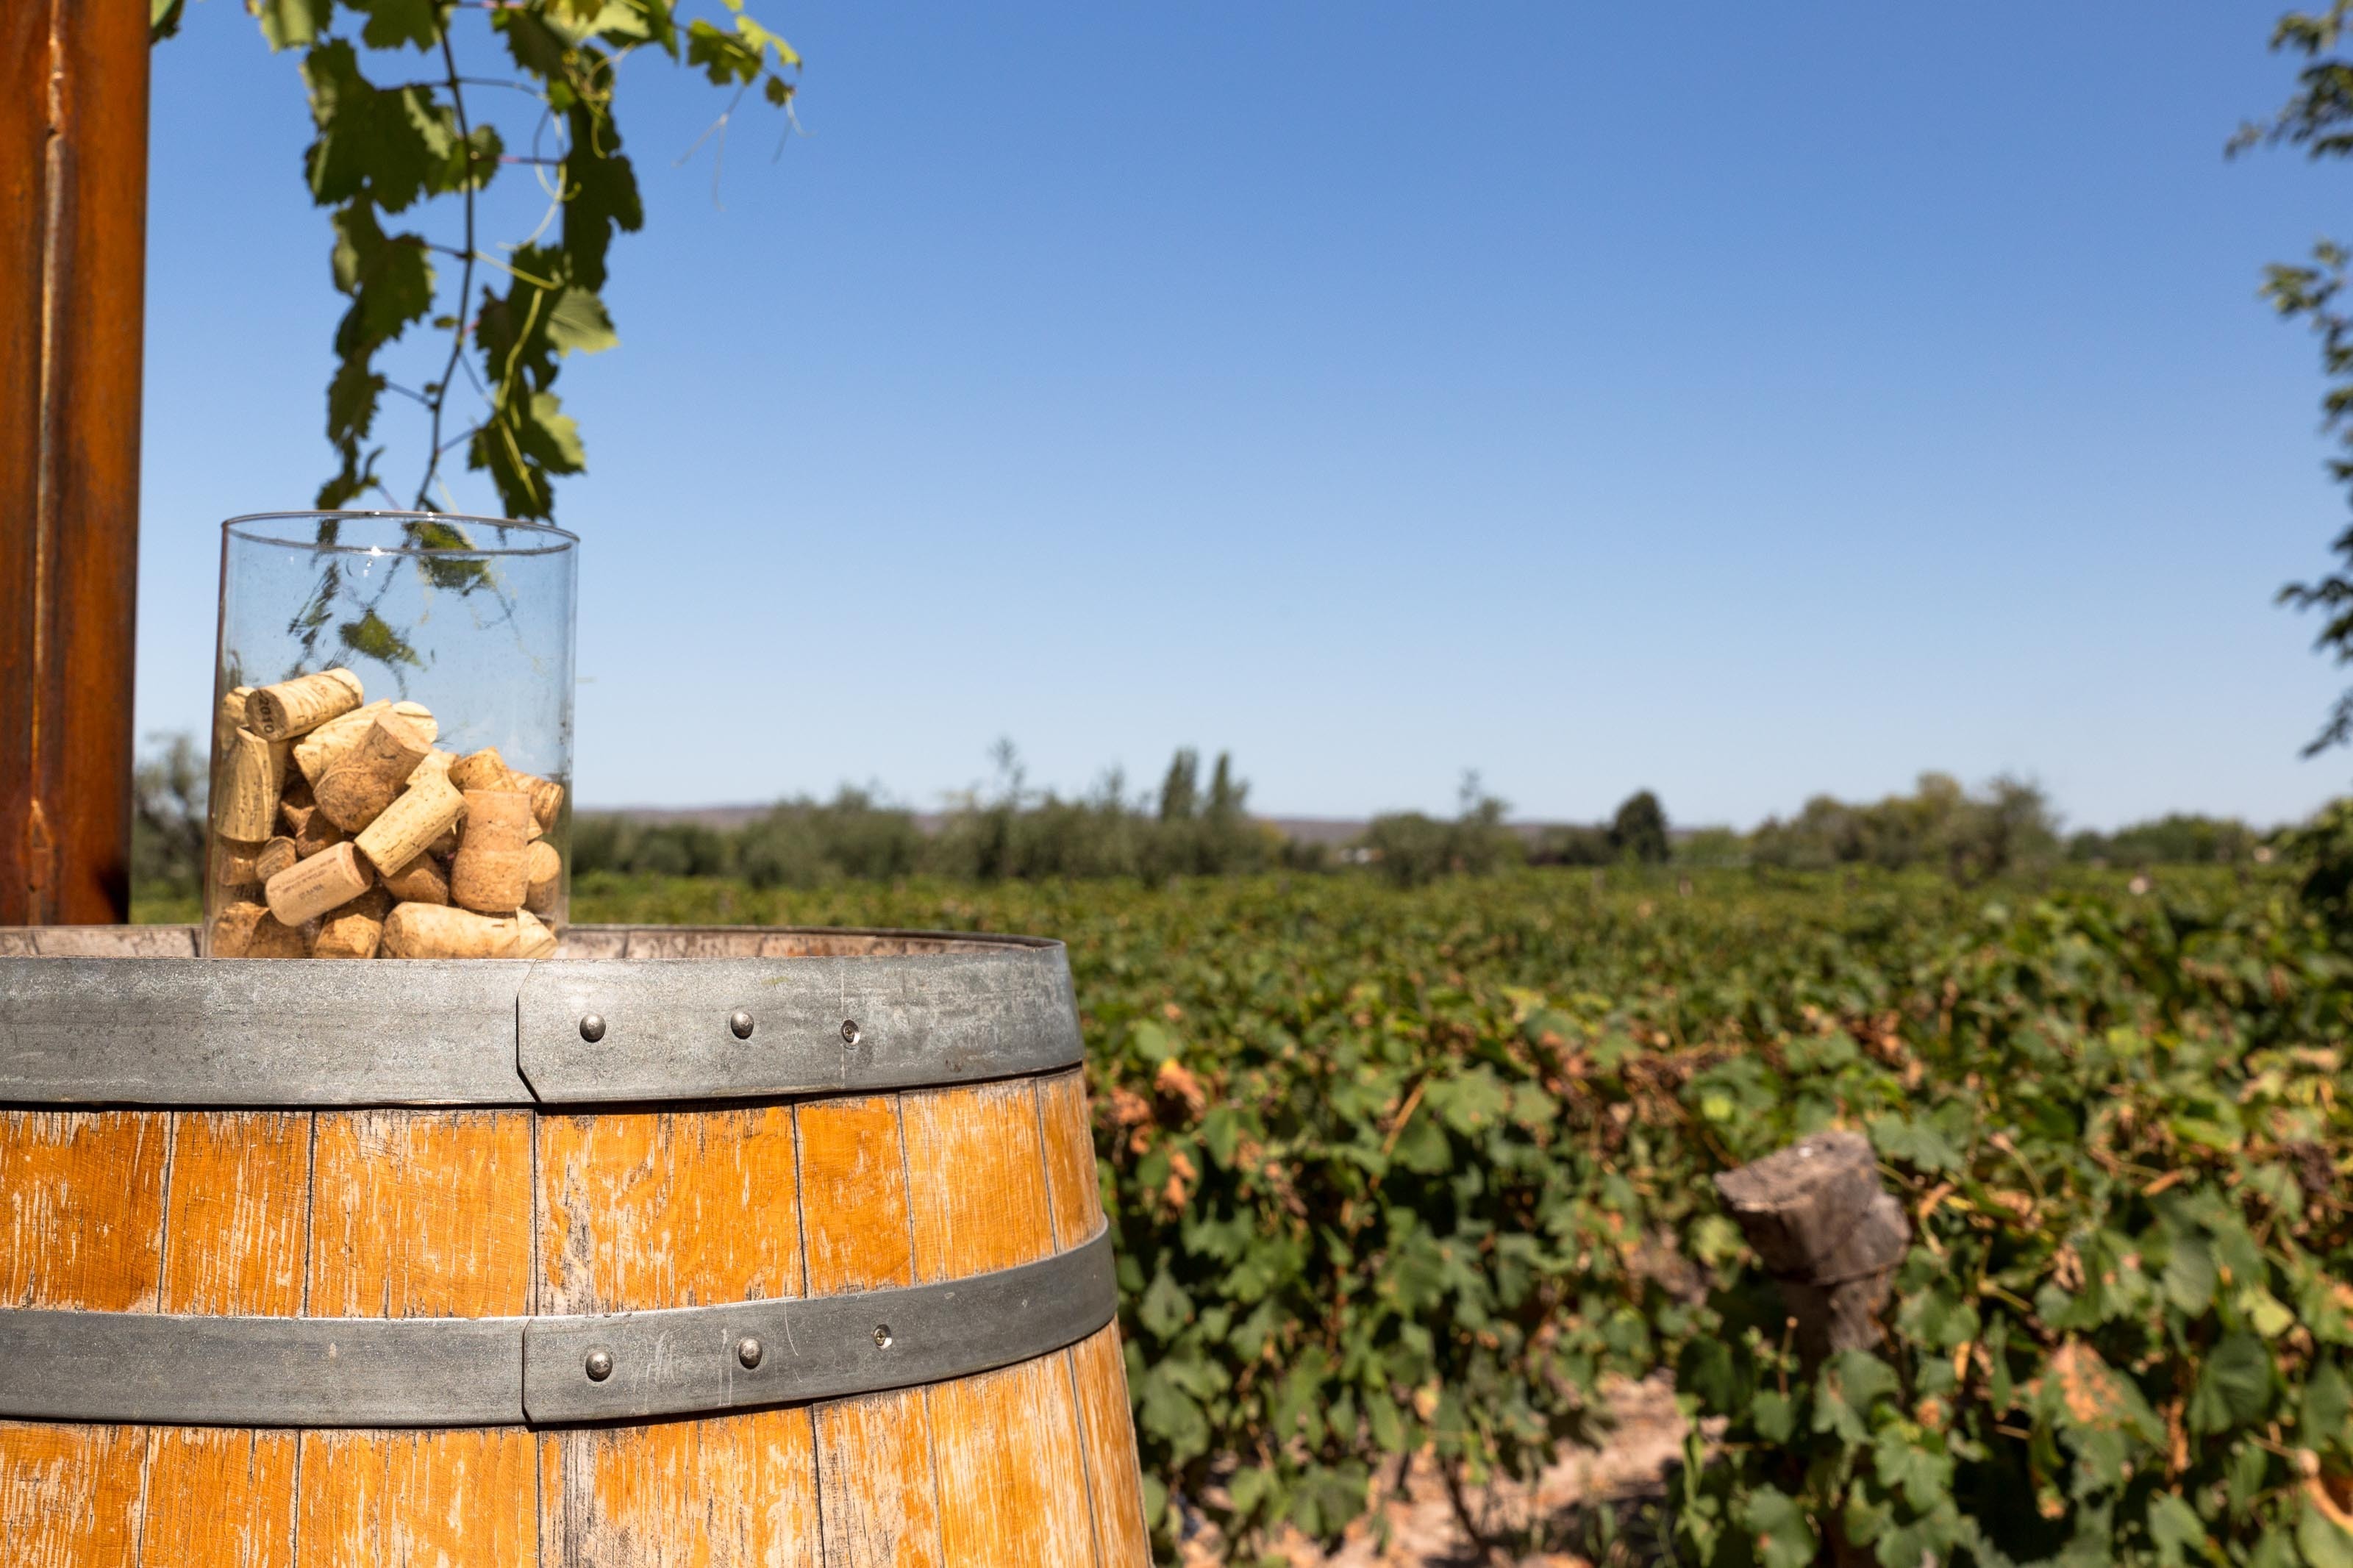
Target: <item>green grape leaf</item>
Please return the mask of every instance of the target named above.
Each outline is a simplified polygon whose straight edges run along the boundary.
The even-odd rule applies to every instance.
[[[568,196],[564,208],[562,247],[571,280],[591,290],[602,290],[607,279],[607,257],[615,231],[636,232],[643,226],[643,208],[630,161],[620,153],[621,138],[609,117],[583,106],[574,106],[567,118],[571,142],[561,170]]]
[[[2186,1414],[2191,1430],[2210,1434],[2261,1418],[2271,1406],[2274,1379],[2271,1355],[2259,1336],[2243,1331],[2225,1335],[2206,1356]]]
[[[636,26],[638,36],[660,47],[674,60],[679,57],[676,22],[671,0],[627,0],[637,15]]]
[[[336,288],[354,300],[338,332],[338,353],[347,356],[364,345],[370,349],[400,337],[409,324],[427,318],[435,298],[435,272],[421,236],[410,233],[387,237],[378,223],[373,207],[362,201],[349,202],[330,218],[336,237],[331,262]]]
[[[617,346],[619,341],[601,299],[586,288],[575,287],[565,289],[555,299],[548,317],[547,334],[550,342],[560,353],[594,353]]]
[[[1193,1304],[1167,1271],[1164,1269],[1155,1274],[1138,1308],[1138,1322],[1163,1342],[1173,1340],[1191,1319]]]
[[[2316,1505],[2307,1500],[2303,1505],[2295,1537],[2308,1568],[2353,1568],[2353,1535],[2325,1515]]]
[[[586,462],[575,421],[560,413],[560,402],[554,393],[541,391],[501,401],[496,412],[469,440],[469,467],[490,473],[507,515],[526,519],[545,519],[554,511],[550,477],[582,472]]]
[[[2353,1390],[2335,1361],[2321,1361],[2311,1369],[2304,1386],[2299,1421],[2302,1444],[2317,1450],[2332,1446],[2343,1451],[2353,1443]]]
[[[744,38],[724,31],[707,20],[698,18],[689,25],[686,58],[689,64],[702,68],[712,85],[724,87],[747,84],[758,79],[763,63],[761,55]]]
[[[268,45],[275,52],[311,46],[328,27],[332,19],[333,0],[248,0],[248,6],[257,19]]]
[[[391,49],[406,44],[425,51],[433,47],[440,37],[437,0],[343,0],[350,8],[366,13],[368,18],[362,30],[362,39],[370,48]]]
[[[2203,1236],[2190,1231],[2175,1237],[2162,1273],[2162,1288],[2168,1301],[2184,1315],[2194,1316],[2203,1313],[2212,1300],[2219,1279],[2211,1246]]]
[[[311,47],[302,67],[318,137],[307,153],[306,166],[314,202],[332,206],[363,197],[387,212],[402,211],[424,193],[435,161],[422,127],[440,113],[427,89],[417,88],[378,89],[362,75],[355,52],[348,40],[328,39]]]
[[[422,660],[412,646],[372,608],[356,620],[338,626],[338,639],[352,655],[385,664],[422,668]]]
[[[520,7],[507,7],[492,12],[491,26],[502,37],[509,53],[518,68],[529,75],[552,81],[567,77],[572,47],[536,12]]]
[[[1767,1568],[1810,1568],[1820,1544],[1805,1509],[1794,1499],[1768,1485],[1757,1488],[1747,1495],[1741,1507],[1741,1522],[1752,1542],[1757,1558]]]

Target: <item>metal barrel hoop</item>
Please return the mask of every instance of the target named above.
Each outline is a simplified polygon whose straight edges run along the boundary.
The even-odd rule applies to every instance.
[[[925,935],[941,952],[854,957],[549,959],[537,962],[130,959],[100,957],[0,957],[0,1104],[179,1107],[554,1106],[844,1093],[961,1084],[1073,1067],[1083,1058],[1066,954],[1059,942]]]

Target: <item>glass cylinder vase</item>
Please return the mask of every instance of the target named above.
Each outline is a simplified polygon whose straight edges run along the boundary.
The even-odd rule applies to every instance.
[[[553,951],[568,915],[576,536],[540,523],[427,513],[327,511],[244,516],[223,523],[203,950],[213,958],[533,958]]]

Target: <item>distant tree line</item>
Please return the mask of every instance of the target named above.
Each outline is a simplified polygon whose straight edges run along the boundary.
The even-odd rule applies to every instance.
[[[2066,861],[2133,867],[2247,862],[2263,857],[2265,837],[2241,821],[2179,813],[2105,834],[2086,830],[2063,838],[2058,817],[2041,787],[2003,775],[1973,795],[1949,775],[1934,772],[1920,774],[1913,792],[1866,804],[1847,804],[1826,795],[1814,797],[1792,819],[1770,818],[1746,839],[1746,858],[1752,864],[1800,869],[1870,864],[1888,868],[1936,868],[1966,882]]]
[[[931,832],[908,810],[880,804],[869,793],[846,787],[830,801],[788,800],[740,829],[588,815],[575,821],[575,863],[580,869],[743,877],[759,886],[807,886],[835,879],[926,875],[960,879],[1219,875],[1282,868],[1312,871],[1360,868],[1404,886],[1518,866],[1601,867],[1622,864],[1820,869],[1857,867],[1937,870],[1967,883],[2068,861],[2127,867],[2247,862],[2266,857],[2265,837],[2239,820],[2179,814],[2115,831],[2064,834],[2046,795],[2033,784],[2003,776],[1973,792],[1946,773],[1923,773],[1911,793],[1860,804],[1819,795],[1790,818],[1773,817],[1747,835],[1716,827],[1675,833],[1655,793],[1637,791],[1602,825],[1520,829],[1506,822],[1507,805],[1467,775],[1453,816],[1404,811],[1375,816],[1355,842],[1335,847],[1294,841],[1245,811],[1249,787],[1221,753],[1204,789],[1195,752],[1177,752],[1156,795],[1130,798],[1117,773],[1082,797],[1030,790],[1010,750],[1000,752],[998,786],[960,797]]]
[[[1826,795],[1815,796],[1791,819],[1770,818],[1750,837],[1749,857],[1755,864],[1798,868],[1871,864],[1891,869],[1927,866],[1944,869],[1960,880],[1976,880],[2058,858],[2058,822],[2040,787],[2008,777],[1998,778],[1974,796],[1949,775],[1930,772],[1920,776],[1914,793],[1867,804],[1847,804]]]
[[[2175,814],[2122,828],[2111,835],[2082,830],[2067,839],[2067,854],[2072,860],[2131,865],[2193,864],[2236,864],[2257,859],[2267,847],[2266,837],[2239,820],[2199,815]]]
[[[2066,860],[2132,867],[2242,862],[2268,857],[2264,836],[2237,820],[2179,814],[2107,833],[2063,834],[2047,797],[2033,784],[2000,777],[1973,793],[1945,773],[1923,773],[1911,793],[1864,804],[1816,795],[1790,818],[1771,818],[1748,835],[1715,827],[1675,832],[1657,795],[1641,789],[1621,804],[1607,824],[1518,828],[1506,822],[1508,805],[1466,774],[1453,816],[1406,812],[1377,816],[1353,843],[1334,846],[1294,840],[1248,813],[1249,785],[1222,752],[1206,771],[1195,749],[1177,750],[1155,790],[1132,793],[1116,770],[1080,796],[1033,788],[1013,747],[999,744],[993,784],[960,794],[931,822],[864,789],[845,786],[828,800],[786,799],[740,827],[584,811],[574,819],[575,871],[741,879],[757,887],[809,887],[839,880],[1166,878],[1263,872],[1363,870],[1405,886],[1515,867],[1647,866],[1935,868],[1968,882]],[[139,765],[134,783],[133,883],[148,895],[191,897],[202,887],[206,781],[202,752],[182,735],[160,742]]]
[[[1247,813],[1248,784],[1235,773],[1229,754],[1219,754],[1204,784],[1198,752],[1187,747],[1176,752],[1156,793],[1131,796],[1124,775],[1114,770],[1087,795],[1068,797],[1031,787],[1014,749],[999,745],[994,786],[965,792],[928,833],[912,810],[882,804],[869,791],[845,786],[830,800],[788,799],[737,829],[584,812],[574,820],[575,870],[740,877],[758,887],[807,887],[829,881],[923,875],[959,880],[1130,877],[1158,880],[1175,876],[1237,874],[1284,867],[1314,869],[1330,858],[1321,847],[1298,845]]]

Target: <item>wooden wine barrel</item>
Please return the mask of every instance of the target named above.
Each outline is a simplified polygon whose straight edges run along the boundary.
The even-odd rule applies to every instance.
[[[1057,943],[882,931],[576,928],[542,962],[199,961],[186,928],[0,930],[0,1561],[14,1568],[342,1568],[970,1565],[1128,1568],[1150,1560],[1067,963]]]

